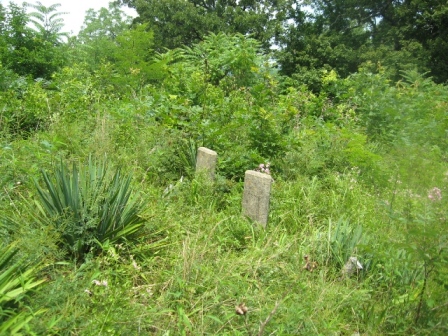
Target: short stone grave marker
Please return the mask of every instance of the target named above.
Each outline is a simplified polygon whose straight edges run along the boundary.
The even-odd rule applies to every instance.
[[[215,171],[217,159],[217,153],[214,151],[204,147],[199,147],[197,151],[196,168],[196,173],[205,172],[208,177],[212,180],[214,180],[215,176]]]
[[[245,172],[243,197],[242,201],[243,215],[247,216],[253,220],[258,222],[265,228],[267,224],[269,211],[270,195],[272,180],[271,176],[267,174],[251,170]]]

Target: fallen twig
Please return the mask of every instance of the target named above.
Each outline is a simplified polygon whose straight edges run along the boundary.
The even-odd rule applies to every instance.
[[[276,312],[279,306],[279,301],[278,303],[277,301],[275,306],[268,316],[265,321],[260,324],[260,326],[258,336],[262,336],[264,329],[269,322],[272,318],[273,316]]]

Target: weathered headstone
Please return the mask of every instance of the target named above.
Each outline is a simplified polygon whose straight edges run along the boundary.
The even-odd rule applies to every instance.
[[[196,168],[196,173],[204,172],[211,180],[213,180],[215,176],[215,170],[217,159],[217,153],[214,151],[204,147],[199,147],[197,151]]]
[[[268,219],[270,198],[270,194],[272,179],[270,175],[252,170],[245,171],[244,187],[242,205],[243,211],[242,209],[243,215],[247,216],[253,220],[259,222],[264,227],[266,227]]]

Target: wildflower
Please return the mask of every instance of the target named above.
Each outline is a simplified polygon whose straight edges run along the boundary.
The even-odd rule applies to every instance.
[[[270,163],[264,164],[263,163],[259,165],[255,170],[256,171],[270,175]]]
[[[133,255],[130,255],[130,260],[133,262],[131,263],[134,268],[135,269],[139,271],[140,269],[141,271],[141,268],[134,259]]]
[[[439,188],[435,187],[431,189],[428,194],[428,198],[432,201],[440,201],[442,198],[441,190]]]
[[[100,281],[96,280],[94,280],[91,282],[97,286],[102,286],[106,287],[108,286],[108,282],[105,280]]]
[[[89,289],[85,289],[84,292],[88,294],[90,296],[94,294],[89,290]]]
[[[139,267],[135,260],[132,261],[132,267],[133,265],[134,269],[139,270],[141,269],[140,265]]]

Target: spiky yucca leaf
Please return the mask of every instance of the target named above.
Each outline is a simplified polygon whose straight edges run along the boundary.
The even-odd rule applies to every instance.
[[[107,241],[115,243],[121,240],[132,238],[143,226],[143,220],[139,215],[141,211],[141,203],[131,197],[132,191],[130,185],[132,177],[123,175],[119,169],[113,175],[105,162],[96,162],[90,158],[87,165],[79,167],[74,163],[71,172],[62,161],[52,175],[44,171],[42,173],[45,188],[36,183],[40,203],[47,219],[60,231],[64,244],[75,257],[80,258],[96,246],[96,242],[103,243]]]
[[[8,246],[0,250],[0,304],[13,300],[25,292],[33,288],[43,282],[45,280],[35,281],[32,277],[36,270],[37,269],[32,267],[22,271],[22,261],[11,263],[12,260],[18,251],[12,246]]]
[[[331,225],[330,230],[329,249],[331,253],[329,256],[329,258],[333,259],[340,268],[348,261],[350,257],[356,254],[358,245],[360,245],[363,240],[363,235],[362,226],[356,225],[351,224],[348,220],[344,218],[340,218],[331,232]]]
[[[35,280],[33,276],[37,270],[37,267],[31,267],[25,268],[23,264],[23,260],[14,261],[14,258],[18,251],[13,245],[0,248],[0,335],[14,335],[24,328],[34,316],[27,312],[18,312],[12,303],[18,300],[21,295],[44,282],[44,280]],[[40,314],[44,310],[40,310],[33,315]]]

